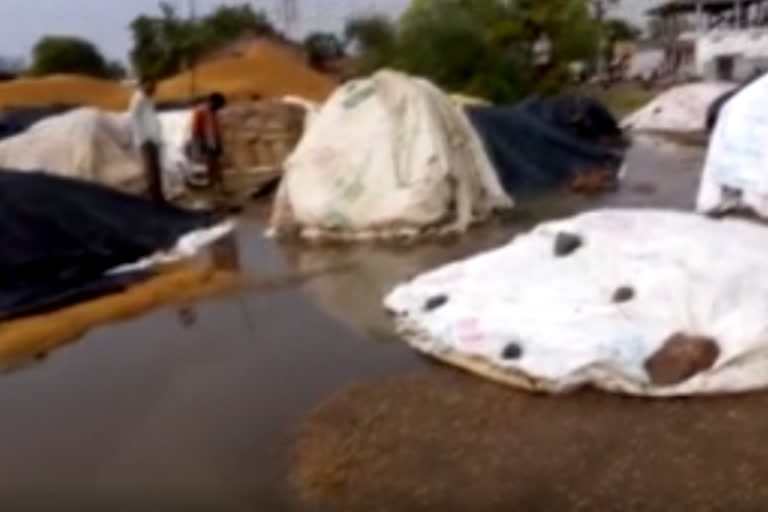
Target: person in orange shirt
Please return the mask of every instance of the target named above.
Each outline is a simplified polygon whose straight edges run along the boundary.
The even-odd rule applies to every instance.
[[[221,157],[223,150],[220,127],[217,114],[226,104],[225,98],[219,93],[212,93],[205,102],[196,108],[193,113],[191,138],[189,150],[190,158],[195,161],[204,162],[206,166],[210,185],[220,192],[223,185],[223,179],[221,165]]]

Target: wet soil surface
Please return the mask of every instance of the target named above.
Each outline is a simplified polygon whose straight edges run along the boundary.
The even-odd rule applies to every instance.
[[[0,507],[4,510],[213,510],[217,511],[316,510],[426,510],[425,506],[446,510],[452,499],[469,506],[461,509],[575,510],[584,504],[630,510],[636,503],[679,504],[710,510],[706,503],[738,505],[736,489],[725,502],[700,501],[727,485],[713,483],[718,477],[766,504],[750,476],[768,470],[768,454],[759,449],[768,417],[756,420],[768,397],[731,398],[710,409],[707,401],[651,403],[590,394],[545,399],[525,395],[428,363],[397,340],[379,302],[395,283],[436,265],[505,243],[513,234],[541,218],[562,215],[596,204],[581,199],[553,198],[523,204],[511,218],[477,229],[460,239],[411,248],[313,248],[277,245],[263,238],[258,214],[243,220],[234,242],[216,257],[257,277],[251,290],[181,308],[167,308],[129,323],[98,329],[78,343],[55,352],[43,362],[0,376]],[[703,151],[641,140],[631,151],[628,181],[617,195],[598,201],[598,205],[691,207]],[[317,445],[339,448],[319,454]],[[478,444],[460,433],[475,435]]]

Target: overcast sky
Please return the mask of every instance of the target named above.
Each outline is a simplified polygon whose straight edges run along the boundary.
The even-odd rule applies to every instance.
[[[157,12],[158,0],[0,0],[0,56],[26,57],[35,41],[44,34],[75,34],[93,41],[111,58],[125,59],[131,43],[127,26],[138,13]],[[302,34],[312,30],[339,30],[350,15],[362,12],[383,12],[393,15],[399,14],[410,0],[296,0],[299,6],[299,15],[296,31]],[[621,0],[625,7],[620,11],[640,21],[643,9],[659,0]],[[202,13],[221,3],[240,4],[246,0],[196,0],[198,13]],[[251,0],[251,4],[274,15],[280,0]],[[169,0],[186,12],[189,0]]]

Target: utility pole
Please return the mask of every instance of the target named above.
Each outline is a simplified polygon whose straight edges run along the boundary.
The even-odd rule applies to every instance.
[[[278,18],[281,23],[284,34],[289,38],[298,20],[299,12],[297,0],[277,0],[277,6]]]
[[[606,55],[609,41],[606,40],[605,33],[605,23],[606,13],[610,5],[616,5],[622,0],[590,0],[593,15],[598,27],[598,53],[596,61],[596,70],[598,77],[602,78],[605,74],[607,70]]]
[[[185,60],[186,58],[189,77],[189,88],[190,86],[189,95],[190,99],[195,98],[196,88],[196,60],[193,54],[193,42],[189,41],[188,40],[187,45]],[[190,23],[193,24],[196,22],[196,0],[188,0],[188,14]]]
[[[604,29],[605,7],[603,0],[593,0],[592,3],[594,15],[597,24],[598,36],[596,68],[598,78],[603,79],[606,71],[605,55],[606,43]]]

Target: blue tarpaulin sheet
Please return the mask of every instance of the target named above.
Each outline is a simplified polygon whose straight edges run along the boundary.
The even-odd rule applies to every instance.
[[[0,169],[0,238],[3,247],[0,253],[0,320],[39,313],[113,291],[133,282],[139,275],[111,275],[107,273],[110,269],[139,260],[158,251],[172,248],[180,236],[193,230],[210,226],[215,222],[214,216],[203,212],[191,212],[169,205],[156,203],[90,183],[33,172],[19,172]]]
[[[623,160],[622,133],[615,119],[600,103],[589,98],[574,96],[532,97],[512,107],[483,106],[467,108],[468,116],[479,135],[507,193],[514,196],[526,193],[549,190],[566,184],[579,173],[605,169],[617,174]]]

